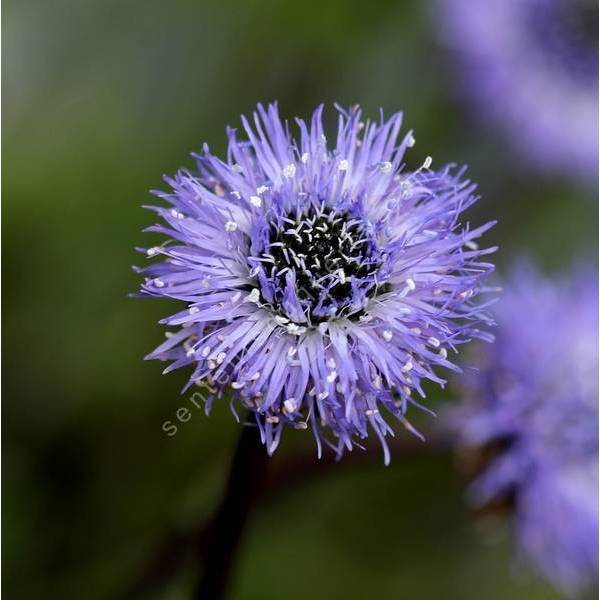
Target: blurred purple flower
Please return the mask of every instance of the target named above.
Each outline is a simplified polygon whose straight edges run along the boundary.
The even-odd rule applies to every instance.
[[[519,550],[552,582],[569,595],[575,595],[598,577],[598,282],[595,270],[589,269],[560,282],[547,281],[529,265],[519,265],[506,285],[506,291],[495,311],[498,328],[497,340],[493,347],[483,348],[480,354],[480,370],[475,376],[464,378],[466,398],[463,407],[454,414],[454,423],[466,445],[495,448],[493,457],[471,488],[472,500],[479,505],[508,498],[515,499],[514,528]]]
[[[462,93],[473,101],[483,121],[495,121],[498,128],[504,131],[507,139],[524,158],[544,169],[596,183],[598,162],[598,0],[440,0],[440,30],[448,45],[455,50],[459,59]]]
[[[207,146],[196,157],[198,174],[183,170],[167,180],[173,192],[156,194],[171,204],[170,208],[152,207],[166,223],[148,229],[169,236],[167,243],[141,251],[164,259],[138,271],[146,275],[141,294],[181,300],[187,308],[161,322],[179,329],[148,357],[174,361],[165,371],[188,365],[195,367],[190,381],[206,388],[208,413],[215,399],[231,389],[231,407],[240,402],[253,413],[269,453],[277,448],[284,425],[313,430],[320,454],[322,439],[340,455],[374,430],[390,459],[384,436],[393,432],[382,414],[388,412],[413,432],[404,415],[409,404],[419,405],[412,395],[423,397],[422,379],[445,382],[432,371],[436,365],[456,370],[447,354],[471,338],[490,337],[477,327],[486,320],[476,299],[491,265],[481,259],[494,249],[478,250],[475,240],[493,223],[474,229],[459,224],[460,214],[477,200],[473,186],[449,166],[432,172],[429,157],[417,172],[402,172],[402,156],[415,140],[410,132],[398,143],[402,115],[363,124],[360,110],[340,111],[335,149],[328,149],[319,107],[308,124],[297,118],[300,137],[295,141],[274,104],[265,109],[259,104],[252,124],[242,117],[246,139],[240,140],[235,129],[228,129],[229,145],[225,162],[211,154]],[[333,435],[333,442],[322,435],[328,429]]]

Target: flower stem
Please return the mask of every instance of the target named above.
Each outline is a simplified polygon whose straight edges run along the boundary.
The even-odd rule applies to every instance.
[[[240,544],[248,518],[266,480],[267,472],[268,456],[260,441],[258,429],[246,426],[242,430],[234,455],[222,500],[212,521],[207,536],[207,544],[205,548],[203,572],[194,597],[200,600],[219,600],[225,597],[236,557],[236,552]]]
[[[310,447],[306,450],[283,457],[276,457],[266,473],[266,469],[257,469],[254,492],[250,502],[255,503],[262,496],[265,502],[271,502],[316,480],[328,476],[334,468],[338,472],[345,471],[359,465],[382,465],[381,448],[376,444],[370,444],[364,452],[355,451],[346,455],[340,463],[330,454],[325,454],[321,460],[316,459],[314,448]],[[194,526],[185,531],[174,530],[167,533],[148,560],[126,588],[121,598],[125,600],[132,598],[145,597],[164,589],[188,560],[203,561],[206,570],[208,553],[212,551],[208,545],[213,543],[215,521],[206,524],[201,520]],[[404,459],[410,456],[434,454],[449,451],[451,445],[449,440],[435,432],[428,432],[426,444],[412,436],[398,436],[389,442],[391,449]],[[245,426],[242,436],[247,433],[253,446],[260,446],[257,429]],[[267,461],[264,449],[258,447],[257,458]],[[246,506],[247,513],[252,506]]]

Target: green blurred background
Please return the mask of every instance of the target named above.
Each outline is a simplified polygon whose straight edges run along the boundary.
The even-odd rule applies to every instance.
[[[521,251],[534,255],[551,272],[567,268],[577,256],[596,253],[597,225],[596,190],[575,189],[569,182],[541,177],[514,163],[501,135],[474,122],[455,98],[450,56],[435,41],[429,2],[340,1],[286,3],[264,0],[229,3],[206,1],[8,0],[4,3],[3,42],[4,91],[3,330],[3,590],[9,598],[117,598],[126,593],[167,535],[183,535],[206,521],[217,503],[239,428],[222,403],[209,420],[198,412],[170,439],[160,426],[190,401],[179,393],[187,374],[161,375],[162,366],[141,359],[164,338],[157,320],[176,308],[164,302],[128,299],[139,283],[129,266],[141,260],[132,247],[152,243],[139,231],[154,219],[139,206],[149,201],[148,189],[162,187],[161,175],[192,164],[188,154],[206,141],[216,153],[225,150],[224,128],[260,101],[279,100],[284,116],[308,115],[319,102],[363,105],[367,112],[404,110],[407,127],[415,128],[417,141],[408,162],[419,165],[429,153],[436,163],[467,163],[484,199],[470,214],[474,222],[496,217],[501,222],[486,239],[503,247],[496,260],[501,271]],[[449,453],[397,452],[389,469],[378,460],[345,463],[270,497],[255,512],[244,542],[231,594],[234,599],[341,598],[549,599],[558,597],[548,586],[514,569],[506,524],[472,519],[463,504],[464,484]],[[165,582],[140,597],[186,598],[199,569],[192,555]],[[309,433],[293,431],[285,436],[276,464],[293,452],[313,449]],[[439,408],[444,396],[434,391],[428,405]],[[433,421],[421,418],[426,433]]]

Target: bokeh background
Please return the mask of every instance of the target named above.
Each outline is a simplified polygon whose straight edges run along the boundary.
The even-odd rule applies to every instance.
[[[3,27],[4,106],[3,311],[3,590],[8,598],[135,598],[132,587],[168,539],[166,558],[176,560],[172,573],[138,595],[150,598],[186,598],[200,568],[193,552],[184,551],[186,535],[206,522],[218,501],[239,427],[222,404],[209,420],[197,410],[172,438],[160,428],[182,405],[194,409],[180,391],[187,373],[161,376],[161,365],[141,360],[164,336],[156,321],[174,308],[166,303],[127,298],[139,283],[130,266],[141,260],[132,247],[151,243],[140,231],[154,221],[140,206],[149,201],[148,189],[162,187],[161,175],[192,164],[189,154],[206,141],[217,153],[225,149],[224,128],[260,101],[279,100],[284,116],[308,115],[319,102],[363,105],[366,112],[404,110],[407,127],[415,128],[417,142],[407,160],[415,166],[431,153],[435,163],[467,163],[484,199],[470,214],[472,220],[499,219],[486,241],[503,247],[496,258],[500,272],[522,251],[534,256],[549,273],[568,269],[577,256],[597,256],[597,191],[565,180],[528,171],[497,130],[471,118],[468,107],[458,100],[450,53],[436,41],[431,3],[345,0],[290,2],[256,0],[234,3],[211,1],[5,0]],[[449,452],[397,451],[389,469],[379,460],[349,461],[270,494],[255,512],[245,538],[231,591],[233,599],[340,598],[552,599],[560,597],[547,585],[513,566],[508,526],[502,519],[474,518],[464,506],[464,482]],[[307,432],[288,432],[274,462],[281,466],[289,454],[313,449]],[[436,410],[451,396],[432,390],[429,405]],[[426,434],[432,420],[419,419]]]

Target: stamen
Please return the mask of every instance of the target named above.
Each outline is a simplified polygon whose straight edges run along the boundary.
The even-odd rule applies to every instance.
[[[292,178],[294,177],[296,172],[296,168],[295,164],[292,163],[283,168],[283,173],[284,177],[288,178]]]
[[[255,288],[244,298],[244,302],[257,303],[259,303],[258,302],[260,298],[260,291],[256,288]]]
[[[293,413],[296,409],[296,399],[293,397],[289,397],[291,398],[286,399],[283,404],[284,408],[284,412],[289,413]]]

